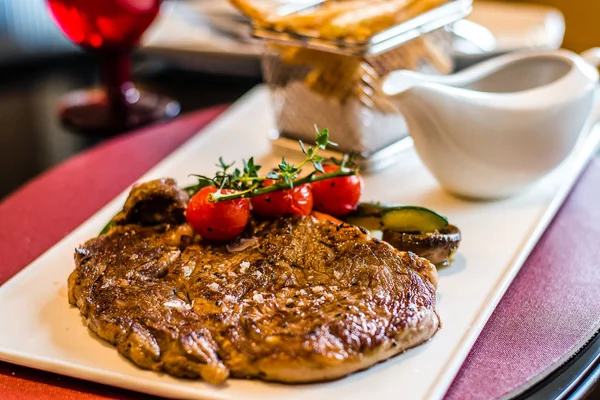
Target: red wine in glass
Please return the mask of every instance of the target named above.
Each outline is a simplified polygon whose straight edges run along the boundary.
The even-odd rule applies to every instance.
[[[92,89],[69,94],[61,101],[60,110],[61,121],[72,130],[83,133],[109,134],[116,133],[160,120],[176,116],[179,112],[180,108],[178,103],[166,97],[138,90],[131,82],[131,54],[143,33],[158,15],[162,0],[47,0],[51,12],[59,26],[69,39],[84,49],[96,54],[100,62],[100,75],[104,89]]]

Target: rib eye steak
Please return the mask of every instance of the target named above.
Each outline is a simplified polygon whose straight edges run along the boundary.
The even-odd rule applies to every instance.
[[[141,367],[189,378],[200,377],[211,383],[223,382],[228,376],[287,382],[307,382],[333,379],[368,367],[429,339],[438,330],[439,320],[435,311],[437,276],[436,269],[430,262],[411,253],[401,252],[354,226],[306,217],[288,217],[254,222],[239,242],[227,245],[215,245],[202,242],[185,222],[186,194],[169,178],[139,185],[132,190],[123,210],[115,219],[116,224],[108,233],[92,239],[75,250],[76,268],[69,278],[69,301],[78,307],[90,330],[117,347],[118,351]]]

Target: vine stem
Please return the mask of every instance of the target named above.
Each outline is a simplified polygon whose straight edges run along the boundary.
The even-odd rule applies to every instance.
[[[285,190],[289,190],[291,186],[284,182],[280,182],[273,185],[258,188],[253,190],[224,195],[221,194],[216,196],[212,193],[209,197],[209,201],[218,202],[242,198],[246,198],[258,196],[274,192]],[[338,170],[318,175],[312,173],[304,177],[292,181],[291,187],[296,187],[304,184],[311,183],[333,178],[356,175],[357,171],[353,169],[348,169],[340,168]]]

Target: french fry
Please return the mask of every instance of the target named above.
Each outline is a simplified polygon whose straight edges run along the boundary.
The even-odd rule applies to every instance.
[[[421,40],[424,46],[423,57],[433,65],[440,73],[444,74],[448,74],[452,72],[454,64],[452,60],[449,56],[430,40],[426,37],[422,37]]]
[[[282,61],[288,65],[304,65],[312,68],[304,80],[305,85],[315,92],[327,97],[333,98],[344,99],[351,95],[352,88],[357,78],[357,72],[362,62],[359,58],[347,55],[327,53],[322,51],[293,46],[286,46],[276,45],[270,47],[279,53]]]
[[[278,17],[273,20],[274,27],[278,30],[285,30],[298,33],[299,30],[315,29],[317,30],[322,26],[341,14],[368,6],[374,0],[353,0],[342,2],[327,2],[322,6],[309,12]]]
[[[237,8],[242,14],[257,24],[265,26],[269,26],[273,24],[270,21],[270,16],[265,12],[256,7],[249,2],[245,0],[229,0],[230,4]]]
[[[394,25],[398,24],[441,5],[450,0],[365,0],[327,1],[321,6],[307,12],[280,16],[269,13],[252,4],[250,0],[228,0],[232,5],[257,25],[273,28],[276,30],[292,32],[297,34],[325,39],[365,40],[374,35]]]
[[[416,46],[412,41],[382,54],[368,57],[366,61],[376,72],[380,76],[384,76],[394,70],[400,69],[417,70],[421,56],[419,46]]]
[[[350,11],[338,16],[325,25],[321,27],[320,32],[322,38],[329,39],[344,38],[363,39],[396,24],[397,15],[406,9],[405,8],[416,0],[390,0],[380,2],[368,7]]]
[[[351,95],[356,82],[359,77],[358,74],[362,61],[354,57],[335,54],[328,54],[327,57],[329,63],[326,68],[314,69],[306,78],[305,83],[311,90],[328,98],[335,98],[343,101]]]
[[[410,5],[406,11],[406,14],[402,16],[403,18],[410,19],[415,17],[419,15],[442,5],[449,2],[451,0],[417,0]],[[402,20],[397,22],[403,22]]]

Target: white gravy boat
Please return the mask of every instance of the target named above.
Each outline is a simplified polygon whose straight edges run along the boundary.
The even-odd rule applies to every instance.
[[[382,90],[399,109],[405,118],[419,155],[444,188],[460,196],[482,199],[490,199],[506,197],[517,193],[555,168],[570,154],[581,136],[589,132],[596,120],[596,87],[600,77],[595,66],[600,60],[600,49],[591,49],[580,56],[565,50],[515,53],[495,58],[450,76],[435,76],[406,71],[393,71],[383,82]]]

